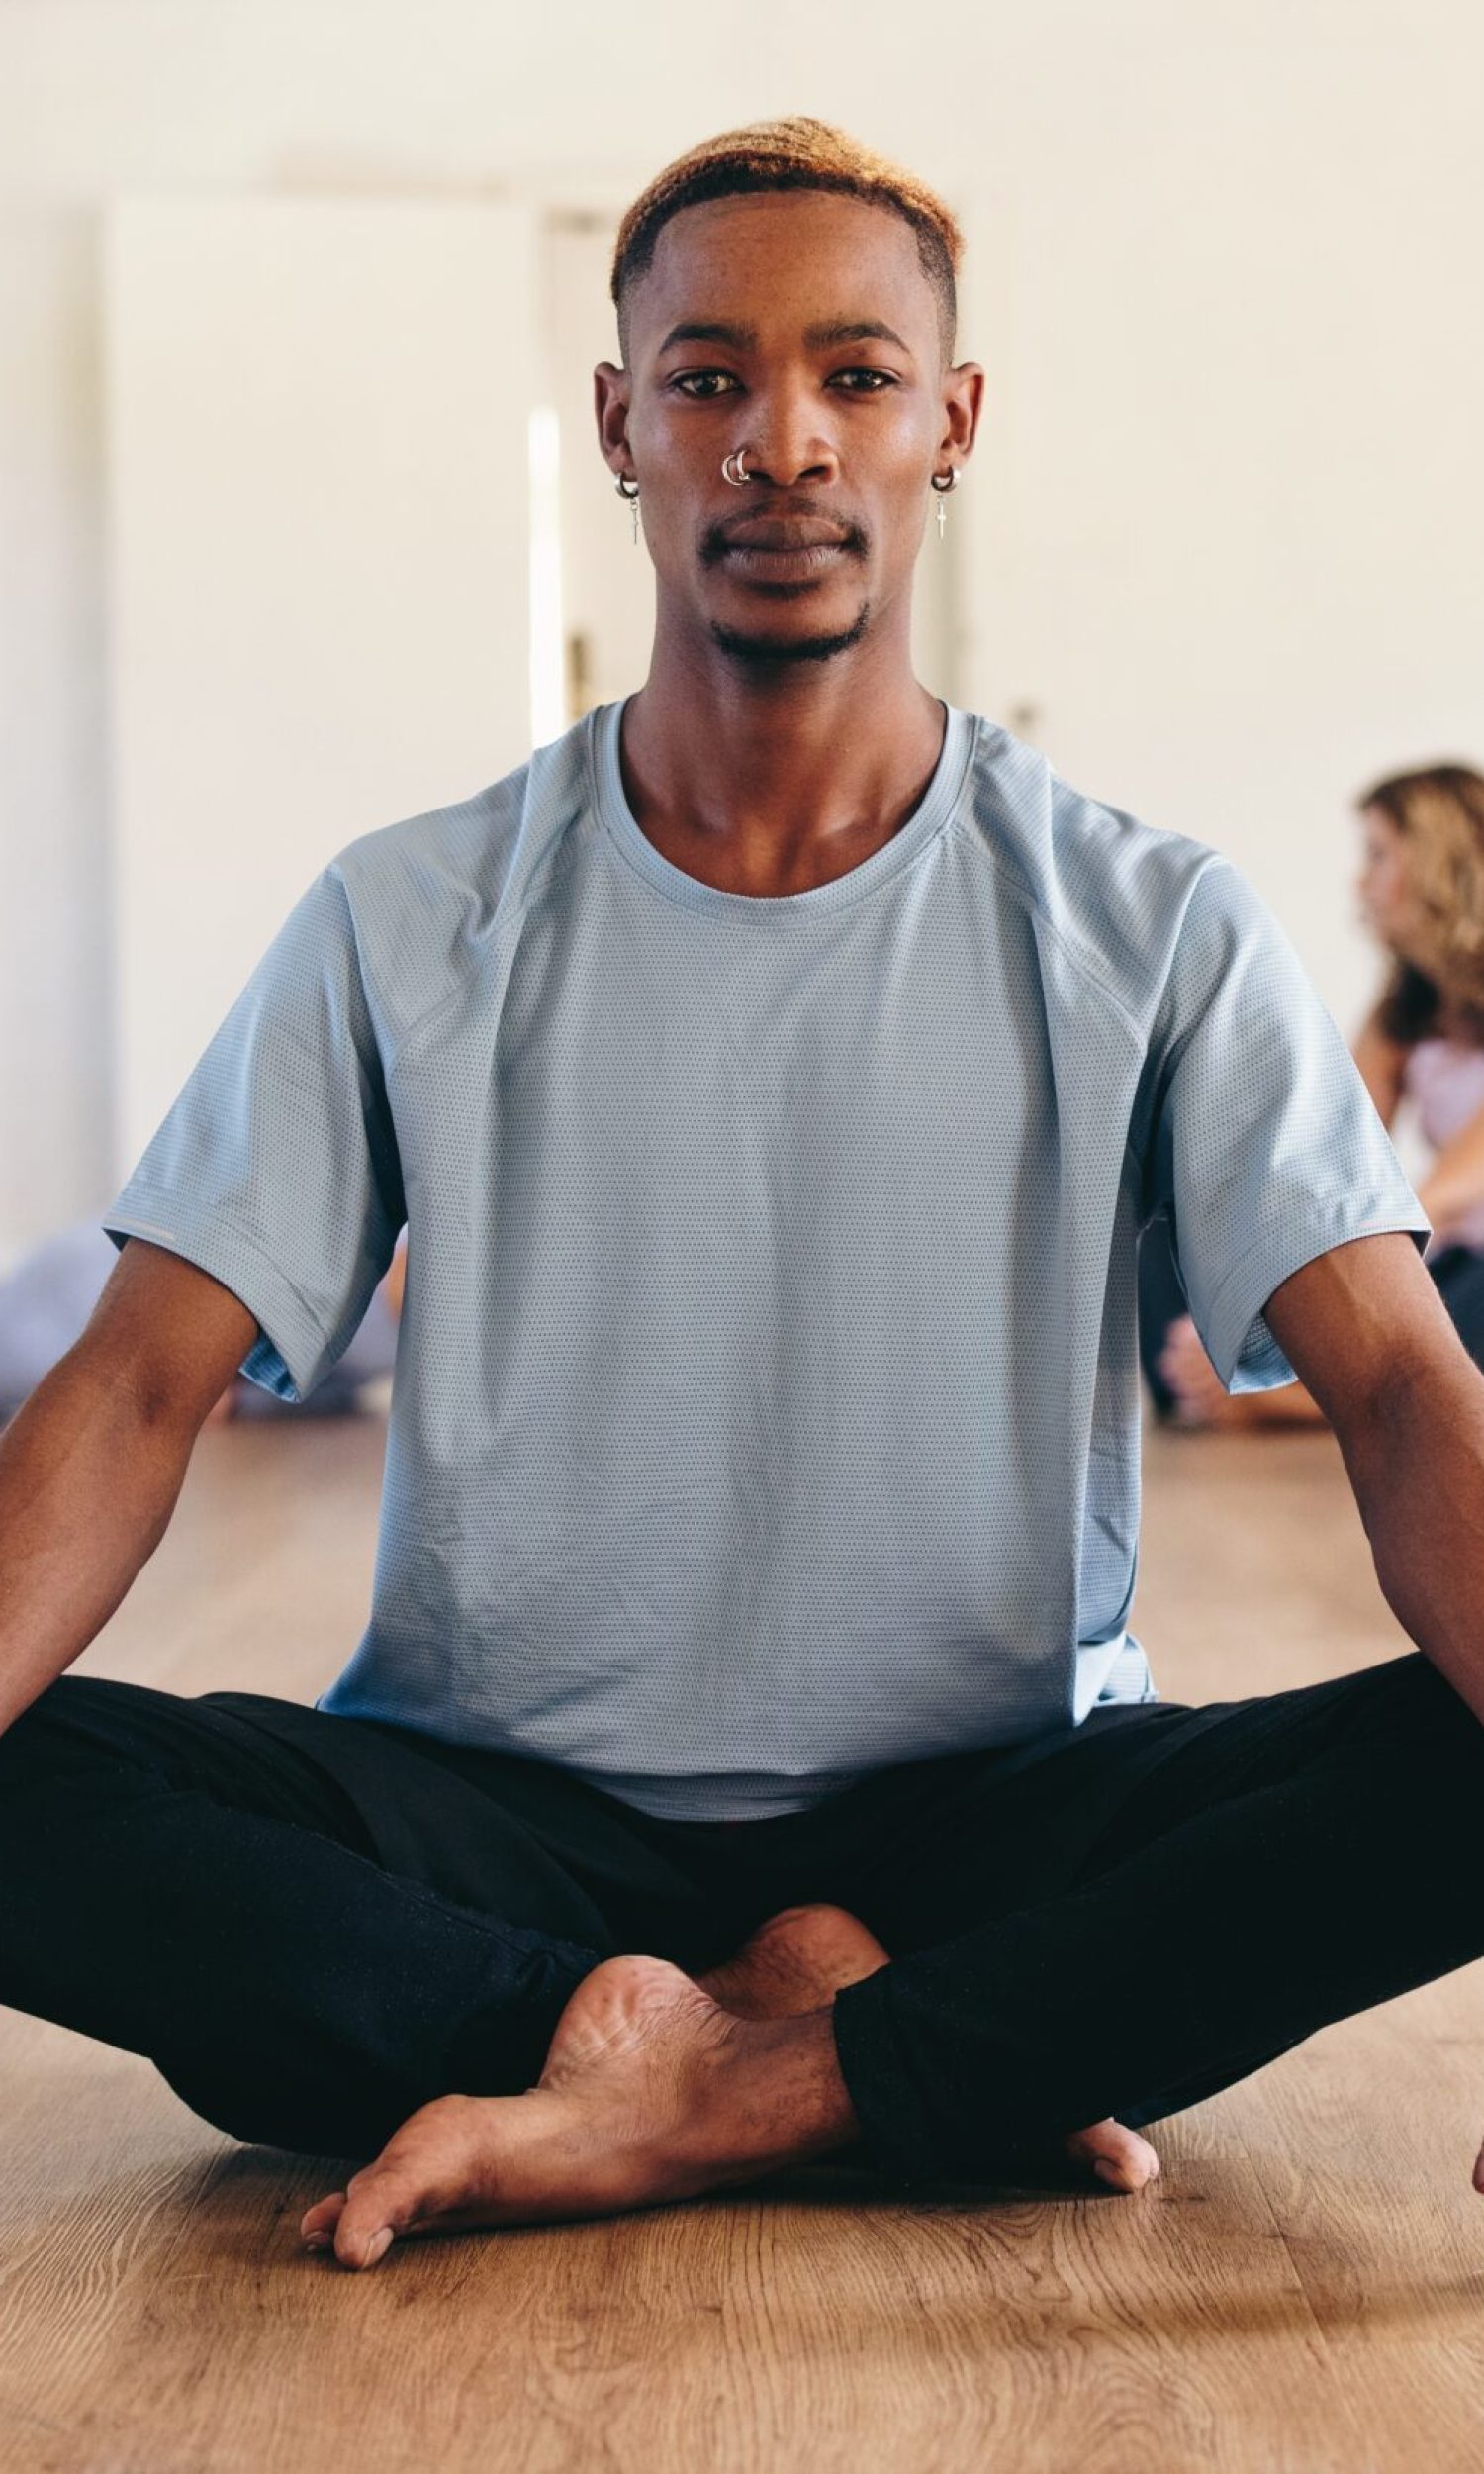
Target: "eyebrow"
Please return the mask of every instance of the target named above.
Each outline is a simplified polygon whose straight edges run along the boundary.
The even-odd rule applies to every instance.
[[[881,320],[837,320],[818,322],[804,330],[803,340],[808,347],[823,349],[848,342],[871,339],[885,341],[910,354],[910,346]],[[760,339],[756,327],[726,322],[691,320],[673,326],[658,348],[661,353],[680,341],[707,341],[728,344],[742,351],[757,351]]]

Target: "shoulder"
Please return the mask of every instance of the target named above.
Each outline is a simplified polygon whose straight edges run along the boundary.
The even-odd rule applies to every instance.
[[[589,716],[503,776],[469,796],[363,833],[340,848],[325,872],[340,886],[368,991],[378,1000],[384,1044],[394,1044],[477,971],[519,917],[587,813],[587,728]]]
[[[1070,784],[1042,754],[981,715],[962,812],[963,827],[980,844],[1048,937],[1056,941],[1075,968],[1098,985],[1136,1029],[1147,1037],[1172,970],[1190,967],[1203,945],[1214,955],[1245,929],[1271,918],[1254,890],[1225,855],[1192,835],[1145,820]]]

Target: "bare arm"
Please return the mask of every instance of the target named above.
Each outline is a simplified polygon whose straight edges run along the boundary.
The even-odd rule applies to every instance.
[[[1386,1598],[1403,1626],[1474,1714],[1484,1721],[1484,1377],[1470,1360],[1409,1237],[1389,1233],[1352,1241],[1305,1266],[1271,1295],[1264,1313],[1279,1344],[1321,1401],[1339,1440]],[[1473,2167],[1473,2188],[1484,2192],[1483,2147]]]
[[[0,1733],[76,1659],[116,1609],[168,1527],[199,1429],[258,1334],[256,1319],[232,1291],[187,1261],[141,1240],[130,1239],[81,1338],[39,1384],[0,1437]]]
[[[1270,1330],[1335,1430],[1366,1533],[1381,1588],[1397,1618],[1482,1722],[1484,1709],[1484,1377],[1470,1360],[1409,1235],[1390,1233],[1350,1241],[1306,1264],[1274,1291],[1264,1310]]]

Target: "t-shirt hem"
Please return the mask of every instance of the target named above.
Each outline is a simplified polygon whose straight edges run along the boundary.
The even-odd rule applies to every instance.
[[[651,1818],[700,1822],[768,1819],[803,1811],[855,1784],[869,1772],[852,1770],[816,1778],[786,1791],[773,1781],[748,1781],[742,1773],[729,1773],[723,1780],[707,1776],[610,1772],[563,1763],[568,1774]]]

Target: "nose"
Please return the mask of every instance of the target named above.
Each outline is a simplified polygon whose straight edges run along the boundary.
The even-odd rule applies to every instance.
[[[831,481],[838,478],[839,464],[834,446],[816,430],[814,405],[801,399],[775,395],[769,399],[757,398],[738,444],[746,446],[745,468],[749,475],[782,491],[807,481]]]

